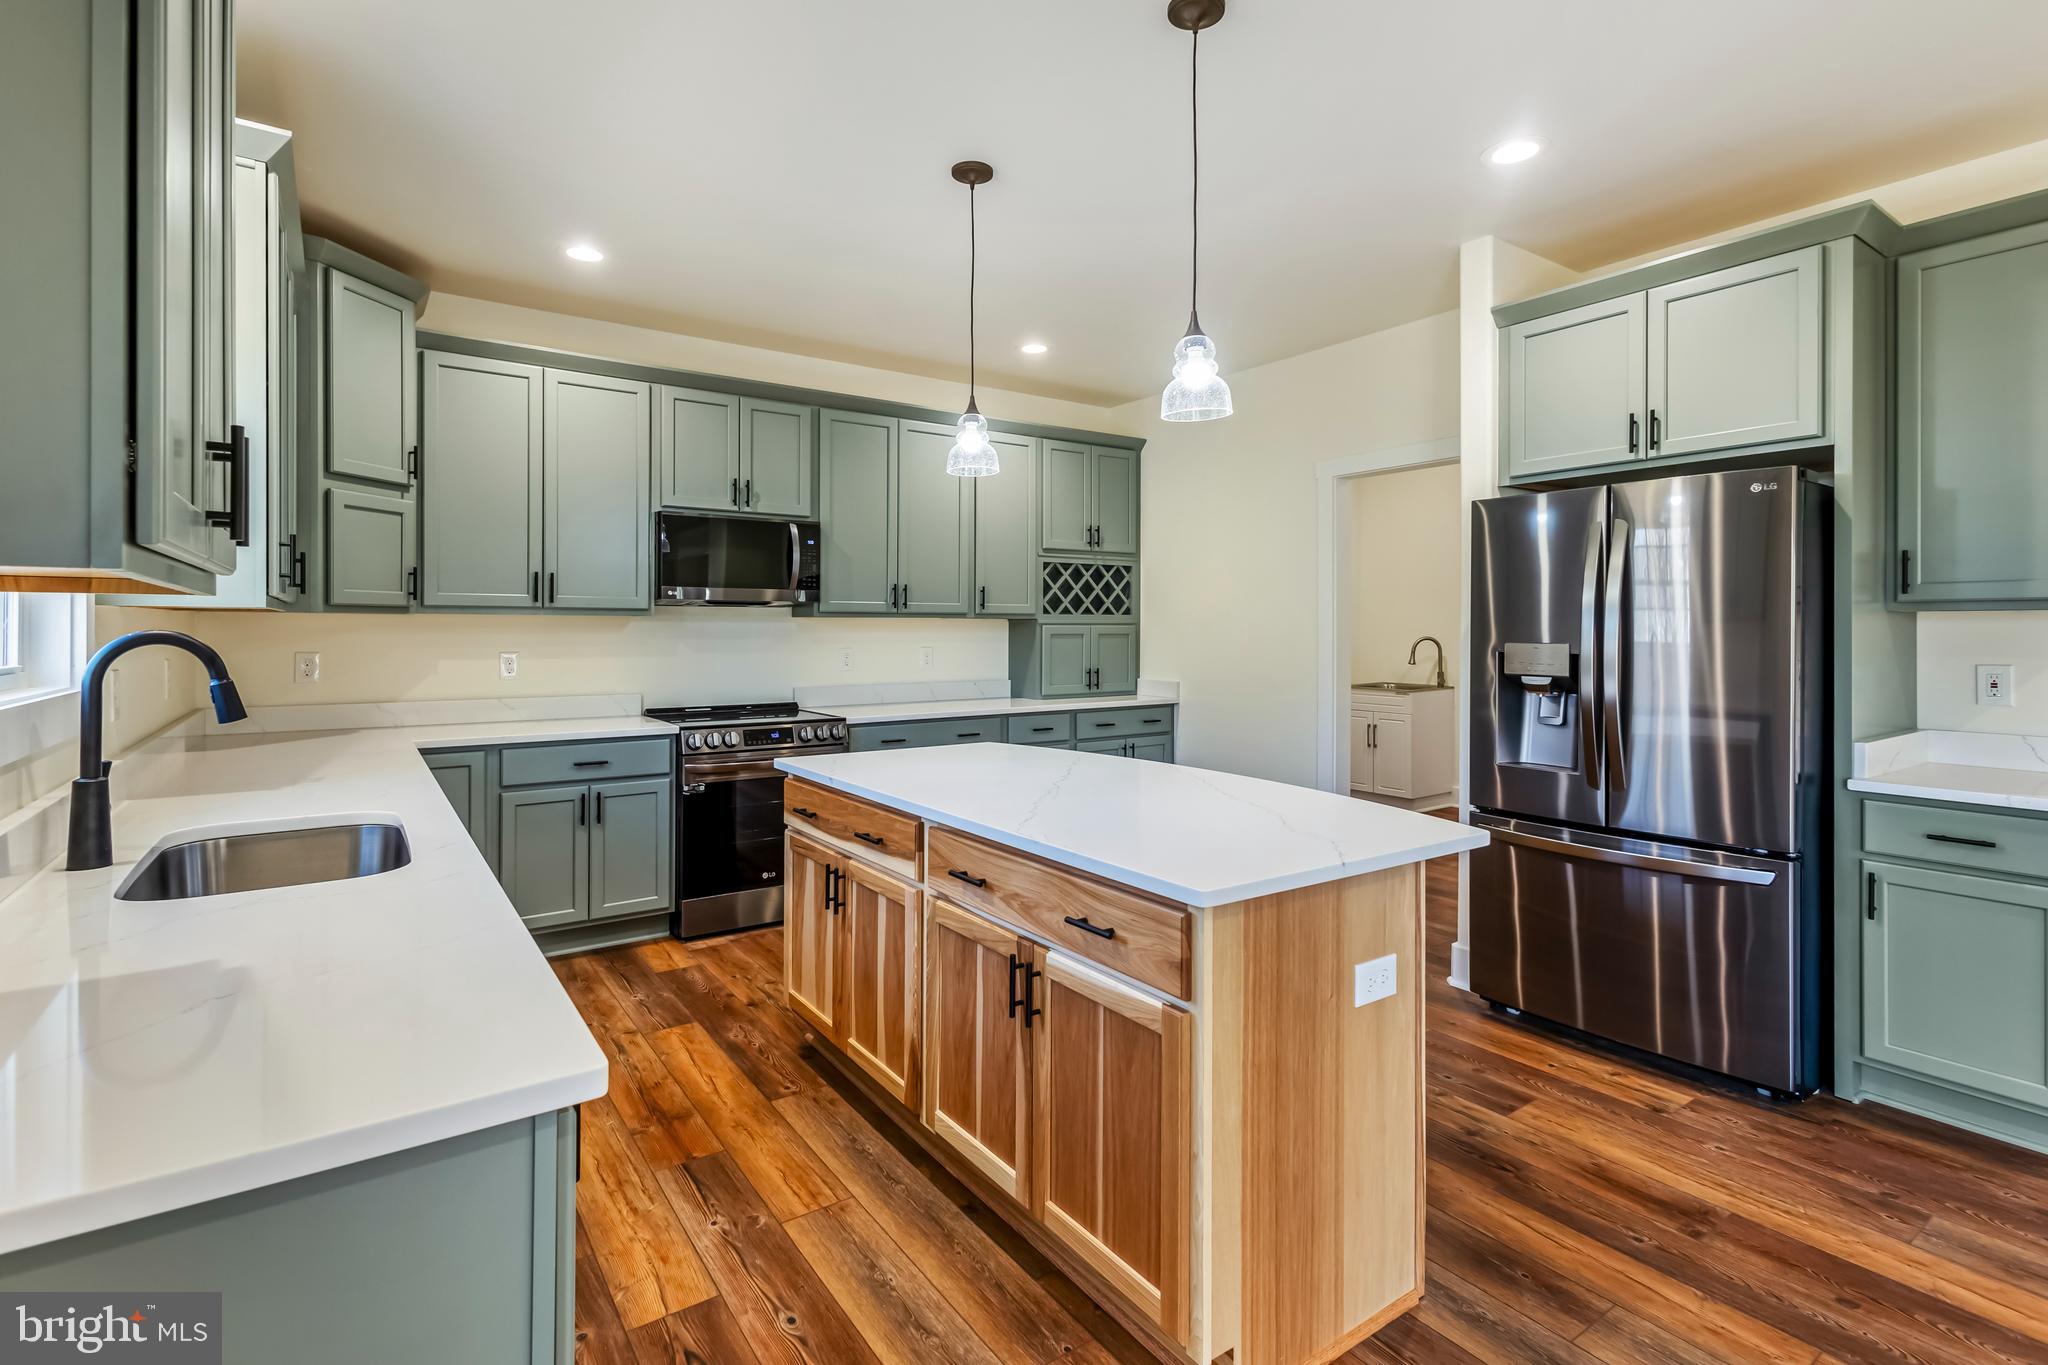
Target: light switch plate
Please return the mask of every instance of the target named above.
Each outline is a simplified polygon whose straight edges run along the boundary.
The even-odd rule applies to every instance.
[[[1354,971],[1354,1006],[1359,1007],[1397,994],[1396,956],[1390,954],[1367,962],[1356,964]]]
[[[1976,691],[1976,703],[1981,706],[2011,707],[2015,704],[2012,697],[2013,675],[2013,666],[2009,664],[1978,664],[1975,669]]]

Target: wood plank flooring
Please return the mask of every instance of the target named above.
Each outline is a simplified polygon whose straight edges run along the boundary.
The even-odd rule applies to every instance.
[[[1345,1358],[1349,1362],[1565,1363],[1610,1362],[2048,1362],[2048,1159],[1881,1109],[1820,1099],[1789,1107],[1667,1074],[1500,1017],[1443,983],[1455,926],[1455,861],[1430,866],[1428,1291],[1422,1305]],[[613,1060],[610,1095],[586,1106],[576,1272],[578,1360],[593,1365],[907,1364],[1105,1365],[1151,1357],[815,1055],[780,999],[779,929],[692,944],[655,943],[557,961],[556,971]]]

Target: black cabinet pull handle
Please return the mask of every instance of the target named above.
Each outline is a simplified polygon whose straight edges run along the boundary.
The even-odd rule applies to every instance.
[[[541,601],[540,590],[540,571],[535,569],[532,573],[530,595],[533,602],[537,604]]]
[[[245,547],[249,544],[250,494],[248,439],[243,426],[232,425],[228,441],[205,441],[204,450],[210,460],[228,465],[229,481],[226,509],[207,511],[204,518],[208,526],[227,528],[234,545]]]
[[[605,801],[605,793],[600,792],[596,794],[595,815],[595,823],[602,825],[604,819]]]
[[[1013,1019],[1024,1002],[1019,993],[1018,986],[1018,974],[1027,967],[1013,952],[1008,958],[1009,965],[1008,1016]]]
[[[1116,722],[1095,722],[1095,728],[1114,728]]]
[[[556,580],[556,574],[553,570],[548,575],[548,602],[552,604],[557,601]]]
[[[1116,931],[1113,927],[1099,927],[1091,923],[1087,917],[1076,917],[1070,916],[1063,919],[1066,924],[1105,940],[1114,940]]]
[[[743,504],[750,507],[752,504],[752,484],[750,478],[745,481],[744,488],[744,495]]]
[[[587,824],[588,793],[580,793],[578,807],[578,821],[579,825]]]
[[[987,883],[985,878],[977,877],[961,869],[950,869],[948,875],[963,882],[978,888],[985,888]]]
[[[1142,719],[1141,723],[1146,724],[1160,724],[1164,723],[1164,718],[1154,717]]]
[[[979,739],[985,737],[983,732],[979,731],[972,731],[970,732],[956,732],[956,739]]]
[[[855,838],[874,846],[880,847],[886,845],[886,839],[866,832],[855,832]]]
[[[291,537],[293,553],[292,587],[303,592],[308,588],[307,571],[307,553],[297,548],[298,536],[295,531]]]
[[[1910,550],[1901,549],[1900,554],[1900,568],[1899,591],[1900,596],[1908,595],[1910,591],[1910,562],[1911,554]]]
[[[834,913],[838,913],[836,878],[839,870],[833,865],[827,864],[824,869],[825,879],[825,907]]]
[[[907,738],[899,737],[895,738],[885,738],[879,742],[884,746],[890,746],[903,745],[908,743]]]
[[[418,581],[418,569],[416,565],[407,570],[408,587],[407,594],[410,599],[416,601],[420,600]]]
[[[1033,1019],[1043,1014],[1043,1009],[1034,1003],[1036,980],[1043,975],[1042,971],[1026,962],[1024,982],[1025,1029],[1031,1028]]]
[[[1661,423],[1656,409],[1651,409],[1649,413],[1649,425],[1648,444],[1651,451],[1657,450],[1661,442]]]
[[[1875,921],[1877,912],[1878,888],[1877,878],[1874,873],[1867,876],[1866,919]]]
[[[901,608],[907,610],[910,604],[911,598],[909,591],[909,586],[906,581],[902,586],[902,591]]]
[[[572,766],[579,769],[608,767],[612,761],[607,759],[595,759],[591,760],[578,760],[573,762]]]
[[[408,449],[406,459],[406,466],[409,484],[418,482],[419,473],[419,449],[416,444]]]
[[[1999,846],[1995,841],[1971,837],[1934,833],[1928,833],[1924,836],[1930,841],[1988,849],[1995,849]]]
[[[806,819],[815,820],[819,817],[815,811],[799,807],[791,807],[793,813]]]
[[[731,481],[731,488],[730,501],[735,508],[740,507],[740,481],[736,475]]]
[[[1057,727],[1053,726],[1035,726],[1032,733],[1050,733],[1055,731]]]
[[[1638,453],[1639,441],[1639,420],[1636,414],[1631,411],[1629,418],[1628,452],[1632,455]]]
[[[978,609],[982,610],[986,610],[987,606],[987,589],[983,585],[979,590],[979,600]]]

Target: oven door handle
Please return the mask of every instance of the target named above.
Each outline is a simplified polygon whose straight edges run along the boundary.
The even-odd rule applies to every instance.
[[[709,765],[686,765],[682,775],[685,794],[692,794],[692,788],[701,790],[705,784],[764,778],[781,778],[786,775],[774,766],[773,761],[754,760],[715,766]]]

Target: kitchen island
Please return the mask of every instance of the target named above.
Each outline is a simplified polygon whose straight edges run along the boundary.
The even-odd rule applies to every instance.
[[[1486,834],[1449,821],[1233,774],[1018,745],[976,745],[787,759],[785,981],[789,1004],[886,1111],[1165,1360],[1277,1365],[1332,1359],[1416,1303],[1422,1290],[1422,862],[1485,844]]]

